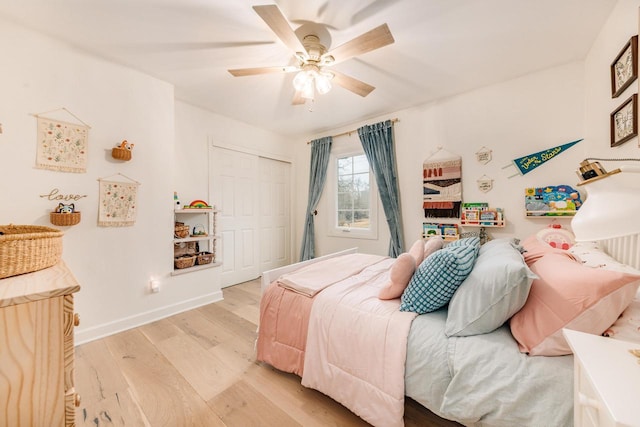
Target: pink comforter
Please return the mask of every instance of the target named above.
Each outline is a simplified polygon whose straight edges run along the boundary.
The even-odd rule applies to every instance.
[[[260,303],[260,324],[257,342],[257,360],[265,362],[282,371],[303,375],[308,323],[314,295],[323,289],[336,283],[348,280],[352,280],[368,267],[388,258],[383,256],[355,253],[328,259],[302,268],[292,273],[284,275],[266,288]]]
[[[257,360],[265,362],[282,371],[303,375],[306,342],[309,318],[313,299],[301,294],[286,289],[273,282],[266,289],[262,297],[260,305],[260,324],[257,342]]]
[[[404,374],[408,334],[415,313],[399,312],[399,299],[384,301],[377,298],[378,292],[388,281],[388,270],[394,259],[388,259],[366,269],[359,275],[329,287],[315,297],[310,316],[302,382],[304,386],[316,389],[330,396],[373,425],[386,427],[403,426],[404,400]]]

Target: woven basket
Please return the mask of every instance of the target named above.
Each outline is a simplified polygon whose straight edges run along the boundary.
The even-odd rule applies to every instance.
[[[124,149],[119,147],[115,147],[113,148],[112,149],[112,157],[115,159],[122,160],[126,161],[131,160],[132,155],[130,150]]]
[[[174,230],[174,234],[176,238],[185,238],[189,236],[189,226],[187,225],[180,225],[176,224]]]
[[[66,213],[50,212],[50,221],[53,225],[60,226],[71,226],[75,225],[79,223],[81,219],[81,214],[78,210],[78,212]]]
[[[62,253],[62,241],[63,231],[43,226],[21,225],[0,225],[0,250],[0,279],[43,269],[54,265],[60,261]]]
[[[196,256],[188,256],[184,255],[179,257],[174,258],[174,265],[176,269],[182,269],[192,267],[194,266],[196,260]]]
[[[212,262],[214,258],[214,254],[210,252],[201,252],[197,254],[196,264],[199,265],[204,265],[209,264]]]

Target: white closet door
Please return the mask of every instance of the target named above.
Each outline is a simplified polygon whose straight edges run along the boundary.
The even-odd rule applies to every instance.
[[[218,214],[217,233],[221,239],[222,270],[221,277],[222,288],[228,286],[257,278],[260,274],[258,262],[259,257],[258,234],[259,217],[258,212],[258,156],[222,148],[214,147],[212,151],[212,162],[213,200],[220,212]]]
[[[291,167],[290,163],[260,157],[259,162],[260,184],[260,267],[260,272],[286,265],[291,262],[291,234],[290,195]]]
[[[212,190],[211,199],[220,211],[218,215],[217,232],[221,241],[219,246],[222,264],[221,285],[225,287],[257,278],[264,271],[291,263],[290,179],[291,167],[289,163],[257,156],[257,155],[214,146],[210,151],[210,176],[212,180]]]

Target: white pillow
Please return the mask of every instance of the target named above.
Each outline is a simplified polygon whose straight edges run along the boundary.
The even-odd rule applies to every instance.
[[[445,330],[446,336],[466,336],[482,334],[491,332],[506,322],[510,317],[521,309],[527,299],[533,279],[537,277],[527,266],[522,255],[511,239],[497,239],[488,242],[481,246],[479,254],[473,269],[469,275],[456,291],[449,304]]]

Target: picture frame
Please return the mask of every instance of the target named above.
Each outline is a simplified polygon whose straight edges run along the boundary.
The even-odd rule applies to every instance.
[[[633,82],[637,79],[638,73],[638,37],[636,34],[626,43],[611,65],[611,78],[612,98],[618,97]]]
[[[610,119],[611,147],[615,147],[620,145],[638,135],[637,94],[634,94],[623,102],[615,111],[610,114]]]

